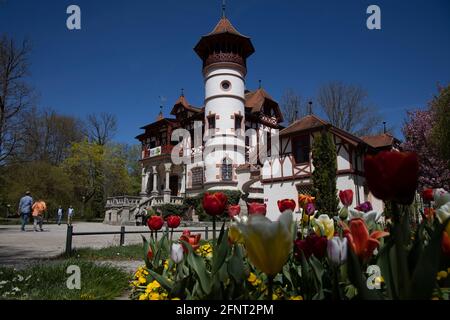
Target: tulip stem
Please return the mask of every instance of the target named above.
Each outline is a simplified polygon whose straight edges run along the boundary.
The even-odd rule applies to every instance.
[[[170,237],[170,243],[172,243],[173,239],[173,228],[171,228]]]
[[[213,240],[215,243],[216,239],[216,218],[217,217],[213,216]]]
[[[268,275],[268,300],[273,300],[273,281],[274,277],[270,275],[269,277]]]

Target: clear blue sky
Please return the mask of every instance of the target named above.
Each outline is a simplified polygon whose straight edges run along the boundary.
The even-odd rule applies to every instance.
[[[133,142],[140,126],[154,121],[159,110],[159,96],[167,97],[165,112],[167,116],[182,87],[190,104],[201,106],[204,94],[201,72],[201,62],[192,49],[201,36],[211,31],[220,17],[220,0],[200,0],[190,1],[170,0],[158,1],[130,0],[126,1],[86,0],[0,0],[0,33],[4,32],[18,40],[28,37],[33,43],[30,81],[40,94],[39,105],[53,108],[62,113],[83,117],[90,112],[108,112],[116,114],[119,119],[118,141]],[[258,86],[258,79],[262,79],[264,88],[278,101],[286,88],[293,88],[306,99],[314,97],[320,84],[334,79],[363,86],[369,93],[370,101],[382,114],[390,124],[396,126],[399,136],[406,109],[424,107],[436,91],[438,84],[447,85],[450,81],[450,0],[414,1],[358,1],[228,0],[227,15],[237,29],[251,37],[257,52],[248,60],[247,88],[252,89]],[[66,27],[66,7],[71,4],[80,5],[82,13],[82,31],[69,31]],[[371,4],[380,5],[382,14],[382,31],[371,31],[366,28],[366,8]]]

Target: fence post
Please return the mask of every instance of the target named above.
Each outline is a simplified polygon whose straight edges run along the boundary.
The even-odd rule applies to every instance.
[[[205,240],[208,240],[209,227],[207,225],[205,228]]]
[[[73,231],[73,227],[72,225],[68,225],[67,228],[66,245],[66,247],[65,254],[70,256],[72,253],[72,241]]]
[[[120,235],[120,246],[124,246],[125,240],[125,226],[121,226]]]

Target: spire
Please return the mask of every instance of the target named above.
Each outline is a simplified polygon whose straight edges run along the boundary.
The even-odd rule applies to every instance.
[[[258,86],[260,90],[262,87],[262,80],[258,80],[259,84]]]
[[[157,121],[162,120],[164,118],[163,113],[163,107],[161,104],[160,109],[160,111],[157,118]]]
[[[309,105],[308,110],[309,115],[312,115],[313,111],[312,113],[312,108],[313,102],[311,101],[309,101],[308,104]]]
[[[383,133],[386,134],[387,133],[386,122],[387,121],[383,121]]]
[[[181,88],[181,97],[184,97],[184,88]]]
[[[226,18],[226,0],[222,0],[222,18]]]

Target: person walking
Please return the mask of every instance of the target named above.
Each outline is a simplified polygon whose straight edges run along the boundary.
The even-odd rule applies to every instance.
[[[21,230],[25,232],[25,227],[28,223],[32,210],[33,200],[31,196],[31,192],[27,191],[24,196],[20,199],[18,209],[21,220]]]
[[[34,231],[36,232],[38,231],[37,227],[39,224],[39,227],[40,231],[44,231],[42,227],[43,223],[44,215],[47,209],[45,201],[39,200],[38,201],[34,203],[32,207],[33,213],[32,212],[33,216]]]
[[[61,225],[61,223],[63,215],[63,211],[62,206],[59,206],[57,213],[57,224],[60,225]]]
[[[72,206],[70,205],[68,209],[68,217],[67,219],[69,227],[71,224],[72,226],[72,219],[74,214],[74,210]]]

